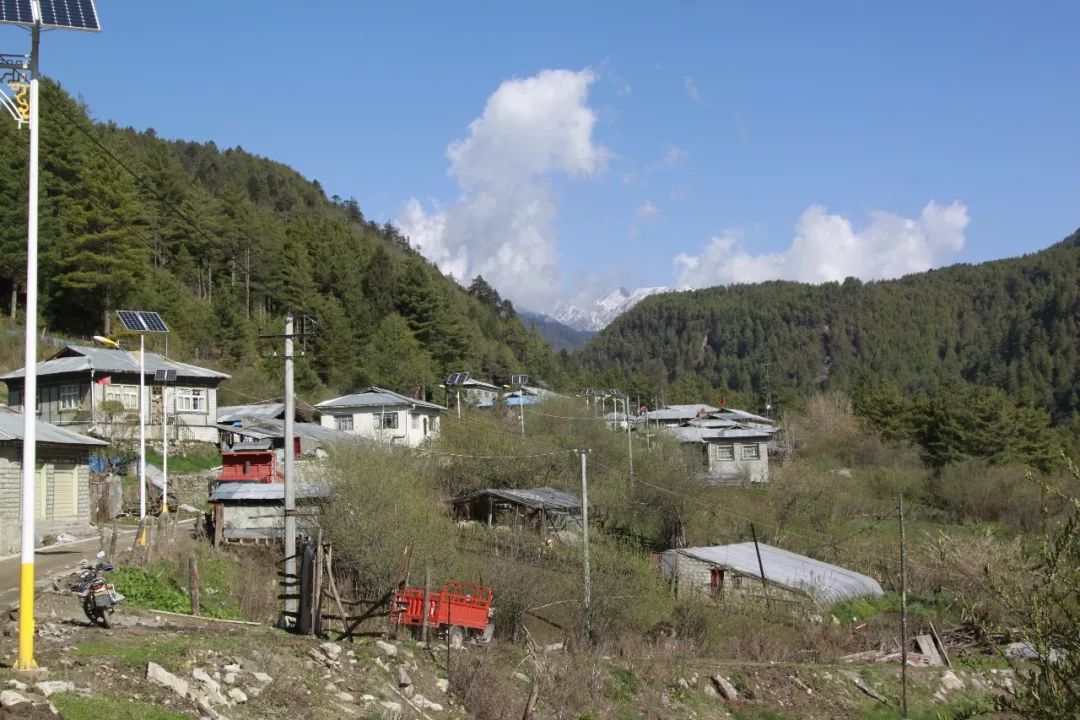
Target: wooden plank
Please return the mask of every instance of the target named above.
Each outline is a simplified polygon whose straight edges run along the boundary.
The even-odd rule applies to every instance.
[[[939,666],[943,665],[943,661],[935,646],[934,642],[930,635],[923,634],[915,636],[914,640],[921,654],[926,657],[931,666]]]
[[[948,667],[952,667],[951,662],[946,649],[932,621],[930,621],[929,624],[930,630],[940,652],[946,666]]]

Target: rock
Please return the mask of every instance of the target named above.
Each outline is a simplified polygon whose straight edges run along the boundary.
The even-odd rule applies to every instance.
[[[231,685],[235,685],[237,681],[237,676],[236,672],[226,672],[222,679],[225,684]]]
[[[24,691],[28,690],[28,685],[18,680],[13,679],[8,681],[8,686],[18,691]]]
[[[401,714],[402,710],[402,704],[392,701],[383,701],[379,704],[390,713],[396,716]]]
[[[373,702],[377,699],[375,696],[368,694],[363,694],[360,699],[365,704],[369,704]]]
[[[888,704],[884,697],[882,696],[860,677],[855,675],[853,682],[857,688],[858,688],[868,696],[885,704]]]
[[[180,696],[188,696],[189,686],[187,681],[166,670],[159,665],[153,662],[148,662],[146,673],[146,678],[152,682],[170,689]]]
[[[63,681],[43,681],[35,684],[34,687],[43,695],[47,698],[56,693],[69,692],[74,692],[75,688],[73,682]]]
[[[677,679],[676,685],[679,689],[684,691],[688,691],[690,689],[690,685],[688,681],[684,678],[681,677]]]
[[[941,679],[942,689],[951,691],[964,689],[965,685],[964,683],[953,671],[949,670],[942,674]]]
[[[355,701],[354,695],[350,693],[342,691],[334,693],[334,697],[338,700],[342,702],[349,703],[354,703]]]
[[[378,639],[375,643],[376,647],[385,655],[389,657],[397,657],[397,647],[390,643]]]
[[[436,681],[436,686],[438,690],[444,693],[449,692],[450,680],[443,678],[441,678]]]
[[[719,694],[715,687],[711,684],[708,684],[703,687],[703,694],[707,697],[711,699],[719,699]]]
[[[0,694],[0,706],[7,707],[23,703],[27,703],[30,701],[26,697],[16,690],[3,690]]]
[[[341,714],[339,717],[345,716],[354,717],[360,717],[360,710],[354,705],[344,704],[336,702],[333,704]]]
[[[271,676],[264,672],[253,672],[252,675],[253,679],[257,682],[265,685],[270,683],[274,680]]]
[[[412,686],[413,682],[410,677],[404,665],[399,665],[396,670],[398,687],[401,688]]]
[[[228,697],[232,700],[238,703],[243,703],[247,702],[248,698],[246,694],[238,688],[234,687],[229,689],[228,693]]]
[[[327,658],[333,662],[337,662],[342,654],[342,647],[332,642],[325,642],[320,645],[320,649]]]
[[[201,683],[203,691],[202,693],[212,703],[220,705],[227,705],[230,701],[221,691],[221,687],[219,682],[209,675],[201,668],[195,668],[192,672],[193,678]],[[192,696],[201,694],[193,690]]]
[[[711,677],[712,682],[720,696],[729,701],[736,701],[738,698],[738,693],[734,686],[726,678],[718,674]]]
[[[381,657],[376,657],[375,660],[376,665],[388,673],[392,671],[390,667]]]
[[[241,671],[241,665],[237,663],[232,663],[226,665],[222,668],[225,673],[237,673]]]
[[[522,682],[527,684],[531,684],[532,680],[529,676],[521,672],[514,672],[514,678]]]
[[[433,702],[421,695],[417,694],[411,698],[413,704],[422,710],[426,710],[439,711],[443,710],[443,706],[441,704]]]

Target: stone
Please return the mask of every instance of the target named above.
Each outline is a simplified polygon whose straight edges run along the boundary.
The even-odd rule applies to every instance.
[[[229,689],[228,693],[228,697],[232,700],[238,703],[245,703],[248,699],[247,695],[239,688],[234,687]]]
[[[320,649],[326,657],[332,661],[338,661],[343,651],[340,645],[330,642],[325,642],[320,645]]]
[[[265,685],[270,683],[274,680],[271,676],[264,672],[253,672],[252,675],[253,679],[257,682]]]
[[[222,705],[229,704],[229,699],[222,693],[220,683],[208,674],[201,668],[195,668],[192,672],[193,678],[202,684],[203,694],[211,703]],[[193,691],[191,695],[196,695],[201,694]]]
[[[379,704],[386,710],[393,715],[400,715],[402,711],[402,704],[392,701],[383,701]]]
[[[398,665],[396,671],[398,688],[412,687],[413,683],[404,665]]]
[[[417,694],[411,698],[412,703],[422,710],[426,710],[439,711],[443,710],[443,706],[441,704],[433,702],[421,695]]]
[[[47,698],[56,693],[71,692],[75,692],[75,687],[72,682],[64,681],[43,681],[35,684],[34,687],[43,695]]]
[[[677,679],[676,684],[680,690],[687,691],[690,689],[690,685],[687,679],[681,677]]]
[[[729,701],[734,701],[738,699],[738,693],[734,686],[726,678],[718,674],[711,677],[711,680],[717,691],[723,698]]]
[[[531,684],[531,678],[527,675],[521,672],[514,672],[514,678],[522,682],[527,684]]]
[[[235,685],[237,681],[237,676],[236,672],[226,672],[222,679],[225,684],[231,685]]]
[[[241,671],[241,665],[237,663],[232,663],[226,665],[222,668],[225,673],[237,673]]]
[[[385,655],[389,657],[396,657],[398,649],[395,645],[378,639],[375,643],[376,647]]]
[[[147,666],[146,678],[152,682],[172,690],[177,694],[183,696],[188,696],[189,686],[187,681],[166,670],[159,665],[153,662],[149,662]]]
[[[961,690],[965,688],[965,683],[952,671],[950,670],[943,673],[941,677],[941,684],[943,689],[951,691],[957,690]]]
[[[369,694],[363,694],[360,699],[365,704],[369,704],[376,701],[377,698],[373,695]]]
[[[334,697],[338,700],[345,703],[355,703],[355,697],[350,693],[341,691],[334,693]]]
[[[436,686],[440,692],[446,693],[449,691],[450,681],[444,678],[441,678],[436,681]]]
[[[375,660],[376,665],[388,673],[392,671],[390,667],[381,657],[376,657]]]
[[[711,699],[719,699],[719,694],[715,687],[711,684],[708,684],[703,687],[703,694],[707,697]]]
[[[8,681],[8,686],[18,691],[24,691],[28,690],[28,685],[18,680],[13,679]]]
[[[29,702],[28,698],[23,695],[19,692],[15,690],[3,690],[0,694],[0,706],[6,707]]]

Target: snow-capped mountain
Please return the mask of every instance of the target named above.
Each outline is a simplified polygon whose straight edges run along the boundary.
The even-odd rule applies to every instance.
[[[562,324],[578,330],[595,332],[604,328],[620,315],[648,296],[673,291],[672,288],[662,287],[641,288],[631,292],[619,286],[602,296],[593,304],[582,308],[573,304],[558,302],[550,316]]]

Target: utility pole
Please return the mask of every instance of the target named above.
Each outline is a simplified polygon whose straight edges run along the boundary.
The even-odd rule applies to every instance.
[[[907,627],[906,566],[906,544],[903,499],[902,493],[899,500],[900,548],[900,573],[901,595],[901,672],[902,688],[901,709],[903,718],[908,718],[907,689],[907,658],[908,636]]]
[[[629,465],[629,475],[633,478],[633,452],[631,428],[631,417],[629,411],[629,396],[624,396],[624,410],[626,411],[627,431]]]
[[[587,635],[591,638],[592,634],[591,615],[591,592],[588,507],[587,462],[587,450],[581,450],[582,525],[583,551],[584,595],[584,610]]]
[[[298,619],[298,606],[296,594],[299,590],[296,557],[296,538],[294,426],[295,408],[294,385],[293,332],[293,315],[290,309],[285,318],[284,355],[285,408],[284,427],[285,437],[284,460],[284,544],[286,588],[282,621],[283,627],[288,627],[292,619]]]

